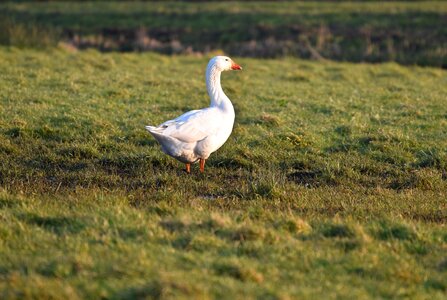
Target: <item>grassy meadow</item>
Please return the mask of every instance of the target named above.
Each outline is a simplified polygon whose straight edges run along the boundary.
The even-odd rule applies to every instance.
[[[292,56],[304,58],[324,58],[333,60],[358,62],[363,61],[373,62],[396,61],[402,64],[432,66],[447,68],[447,3],[443,1],[339,1],[335,2],[289,1],[231,1],[195,2],[183,1],[145,2],[123,1],[53,1],[46,3],[38,1],[0,2],[0,44],[22,47],[44,47],[62,42],[71,44],[81,49],[94,48],[106,51],[153,51],[172,54],[196,52],[206,53],[215,49],[246,57],[271,58]]]
[[[171,298],[360,299],[381,298],[445,299],[447,291],[447,106],[447,71],[435,68],[406,67],[391,63],[373,65],[329,62],[313,62],[289,58],[270,60],[234,58],[245,69],[241,72],[223,73],[223,88],[235,105],[236,121],[232,137],[209,160],[203,175],[194,164],[191,175],[186,175],[182,164],[163,154],[154,140],[144,129],[144,125],[156,124],[189,110],[209,105],[203,76],[208,57],[166,56],[150,53],[102,53],[92,50],[79,52],[60,48],[37,50],[2,47],[0,54],[0,297],[4,299],[68,299],[101,298],[110,299]]]

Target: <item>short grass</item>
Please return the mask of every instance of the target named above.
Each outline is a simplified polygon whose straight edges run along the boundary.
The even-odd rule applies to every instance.
[[[393,63],[376,65],[305,61],[293,59],[262,60],[234,58],[245,70],[223,74],[223,86],[236,108],[236,126],[228,142],[208,160],[205,174],[200,174],[196,165],[191,175],[186,175],[181,164],[161,153],[157,144],[144,129],[145,124],[157,124],[182,112],[208,105],[203,75],[207,57],[165,56],[153,54],[102,54],[95,51],[74,52],[58,49],[43,51],[0,48],[0,294],[2,298],[235,298],[425,298],[444,299],[447,291],[447,201],[447,71],[435,68],[403,67]]]

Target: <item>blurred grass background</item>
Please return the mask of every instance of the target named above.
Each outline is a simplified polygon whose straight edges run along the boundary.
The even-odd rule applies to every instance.
[[[45,4],[38,2],[12,2],[0,4],[1,25],[4,29],[0,36],[0,44],[27,47],[44,47],[63,42],[82,49],[91,47],[106,51],[157,51],[163,53],[202,53],[220,49],[233,55],[255,57],[273,57],[294,56],[303,58],[326,59],[357,62],[362,61],[374,62],[393,61],[405,64],[414,64],[447,67],[447,4],[443,1],[381,2],[366,1],[350,2],[316,2],[284,1],[270,2],[234,1],[197,2],[181,1],[176,2],[84,1],[73,1],[65,2],[53,1]]]

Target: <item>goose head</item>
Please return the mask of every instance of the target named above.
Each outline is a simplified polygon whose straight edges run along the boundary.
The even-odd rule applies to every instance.
[[[216,56],[210,60],[208,67],[215,67],[218,71],[223,72],[221,71],[238,70],[242,70],[242,67],[236,63],[230,58],[226,56]]]

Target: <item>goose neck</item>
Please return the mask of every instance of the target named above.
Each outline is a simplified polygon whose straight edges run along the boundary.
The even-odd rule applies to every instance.
[[[223,91],[220,83],[221,71],[217,69],[214,65],[210,65],[207,69],[206,74],[206,84],[208,93],[211,100],[211,106],[221,106],[222,102],[226,100],[230,101]]]

